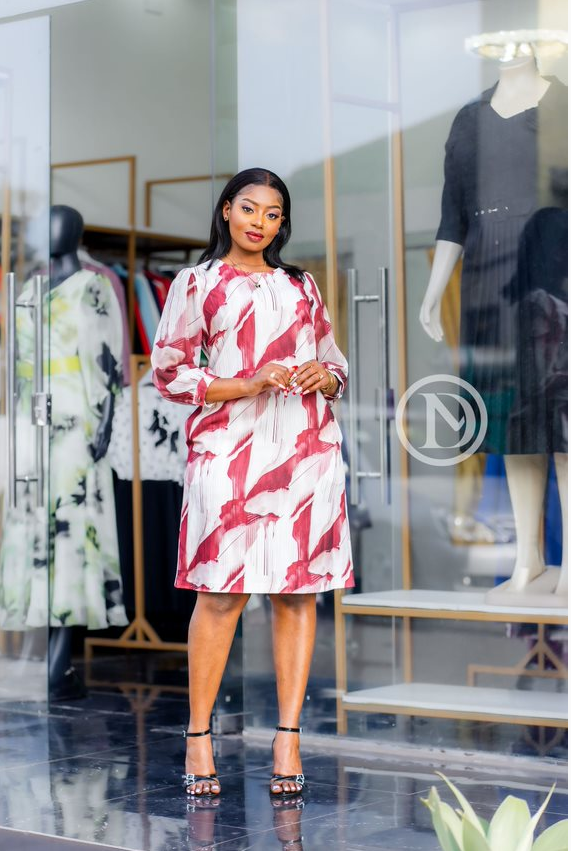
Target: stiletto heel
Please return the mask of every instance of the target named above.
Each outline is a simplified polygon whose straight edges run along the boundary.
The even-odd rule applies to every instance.
[[[304,790],[307,790],[306,779],[303,773],[298,774],[286,775],[275,774],[271,777],[270,784],[270,795],[275,798],[289,798],[293,796],[298,796],[302,794]],[[275,731],[282,732],[297,733],[302,734],[302,728],[285,727],[278,725]],[[283,791],[283,783],[295,783],[301,788],[291,791]],[[279,783],[282,787],[281,791],[274,791],[272,786]],[[272,754],[274,749],[275,736],[272,742]]]
[[[205,775],[190,773],[183,775],[183,787],[187,795],[206,798],[218,796],[222,790],[216,773]],[[205,731],[193,733],[183,730],[182,734],[185,739],[205,736],[211,734],[210,728]],[[209,783],[209,791],[200,793],[190,790],[190,787],[199,783]],[[218,785],[218,791],[212,791],[212,784]]]

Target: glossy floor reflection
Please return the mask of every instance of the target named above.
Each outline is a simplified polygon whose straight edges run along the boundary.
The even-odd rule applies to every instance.
[[[0,848],[7,851],[39,851],[119,848],[140,851],[205,851],[212,849],[271,851],[303,851],[381,849],[385,851],[436,851],[439,847],[421,799],[434,782],[442,788],[431,767],[396,765],[361,754],[347,756],[306,749],[303,765],[311,787],[305,797],[285,802],[269,799],[268,780],[271,769],[269,745],[236,735],[215,738],[215,757],[224,792],[220,799],[187,802],[180,781],[185,743],[179,733],[185,721],[186,701],[182,695],[170,696],[143,687],[130,692],[92,691],[88,699],[54,707],[49,714],[7,706],[0,711]],[[446,772],[457,781],[482,816],[488,817],[507,793],[525,797],[533,812],[544,798],[551,778],[543,775],[528,779],[477,775],[471,768]],[[544,827],[567,814],[567,796],[561,788],[553,798],[543,822]],[[59,845],[45,834],[75,841]]]

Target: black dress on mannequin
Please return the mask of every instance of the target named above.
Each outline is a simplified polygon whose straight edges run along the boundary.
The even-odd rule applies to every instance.
[[[455,118],[446,144],[445,183],[442,199],[442,216],[437,238],[463,245],[464,253],[461,289],[460,375],[478,390],[484,400],[489,416],[488,432],[480,451],[496,454],[514,454],[567,452],[566,435],[549,427],[549,420],[560,416],[556,411],[545,414],[546,405],[551,404],[543,397],[527,398],[527,408],[519,407],[519,418],[512,416],[519,388],[531,382],[538,389],[547,387],[541,359],[530,360],[519,356],[521,350],[520,305],[523,295],[517,293],[518,281],[529,293],[529,282],[518,268],[518,256],[526,224],[537,211],[546,207],[560,209],[566,205],[567,162],[567,88],[555,78],[550,78],[550,85],[538,106],[508,118],[501,117],[490,104],[496,87],[486,91],[475,101],[462,108]],[[529,254],[529,239],[538,234],[536,227],[527,233],[527,250]],[[544,413],[533,410],[538,405]]]

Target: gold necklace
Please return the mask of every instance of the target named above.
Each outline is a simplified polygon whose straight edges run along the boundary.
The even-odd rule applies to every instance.
[[[241,270],[246,271],[243,267],[248,266],[250,267],[252,271],[261,270],[267,268],[267,269],[271,268],[264,260],[264,263],[258,266],[253,266],[252,264],[242,263],[238,263],[233,260],[229,254],[228,259],[233,267]]]
[[[264,274],[264,272],[257,272],[255,267],[250,273],[245,269],[241,268],[241,266],[234,262],[229,255],[228,258],[230,265],[238,271],[243,273],[257,289],[261,286],[261,280],[255,280],[252,278],[252,274]],[[267,263],[262,264],[269,268]],[[260,265],[259,269],[264,269]]]

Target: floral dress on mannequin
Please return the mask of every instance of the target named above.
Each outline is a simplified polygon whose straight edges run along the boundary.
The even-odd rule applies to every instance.
[[[127,624],[123,605],[112,476],[107,456],[95,462],[90,447],[101,420],[104,402],[109,393],[118,394],[121,384],[122,327],[120,310],[109,280],[88,270],[81,270],[62,282],[45,296],[44,317],[50,315],[50,391],[52,398],[52,418],[49,447],[49,549],[45,545],[45,509],[35,508],[35,488],[19,482],[17,509],[9,509],[5,518],[0,565],[0,625],[5,629],[25,629],[29,627],[86,625],[89,630]],[[32,312],[19,309],[17,323],[19,401],[17,417],[21,450],[17,461],[19,475],[32,469],[29,454],[33,445],[29,414],[34,345]],[[20,299],[29,299],[31,285],[25,285]]]

